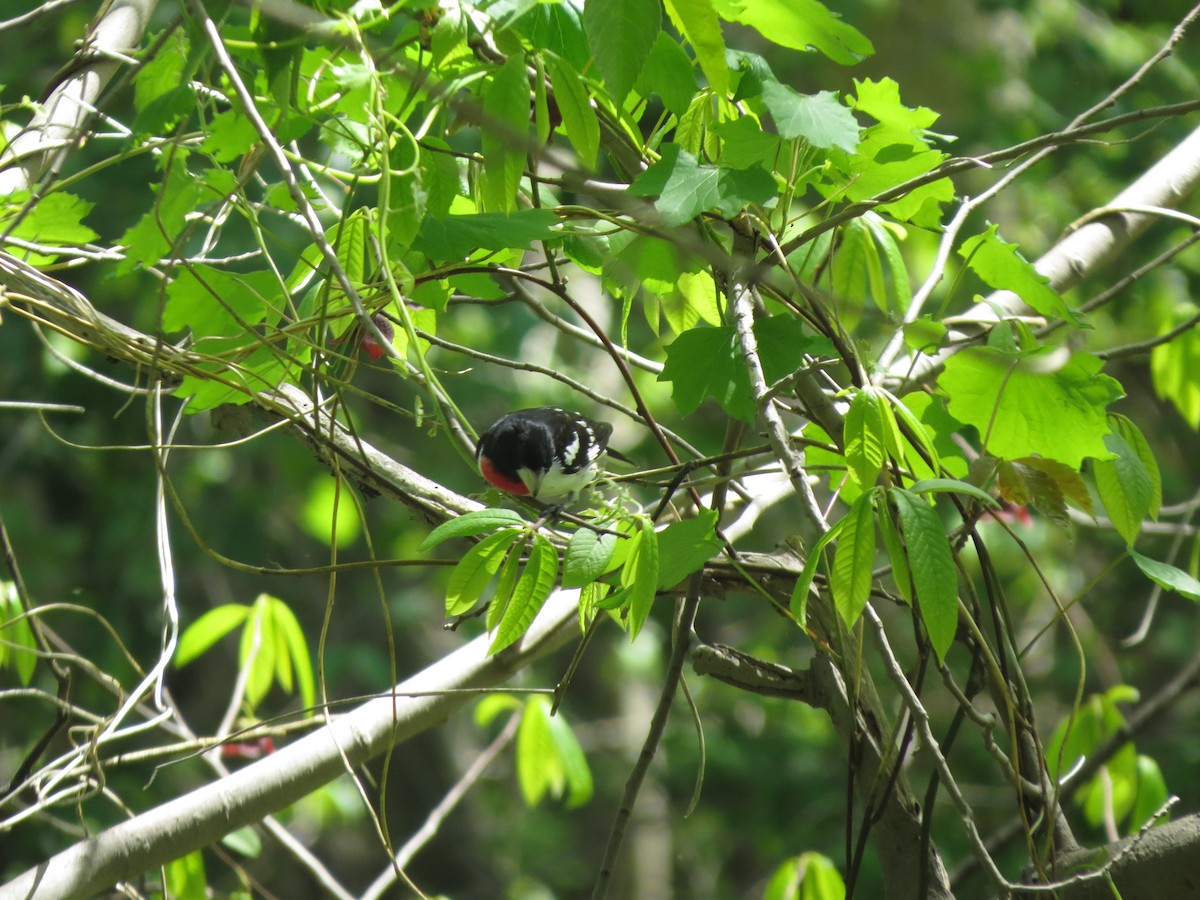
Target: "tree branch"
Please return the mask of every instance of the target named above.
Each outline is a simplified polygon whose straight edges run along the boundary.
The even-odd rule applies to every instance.
[[[392,693],[370,701],[327,726],[226,777],[145,812],[65,850],[0,888],[0,900],[18,900],[87,898],[117,883],[219,840],[223,835],[286,807],[344,773],[343,756],[355,767],[396,744],[443,722],[448,715],[476,695],[475,690],[500,683],[540,657],[565,644],[574,633],[578,591],[560,591],[550,598],[524,638],[509,650],[489,656],[490,636],[484,635],[397,685]]]

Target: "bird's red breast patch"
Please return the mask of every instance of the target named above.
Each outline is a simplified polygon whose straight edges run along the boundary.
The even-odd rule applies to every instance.
[[[512,494],[524,496],[530,493],[529,489],[522,481],[510,479],[496,469],[491,460],[485,456],[480,459],[480,472],[487,481],[502,490]]]

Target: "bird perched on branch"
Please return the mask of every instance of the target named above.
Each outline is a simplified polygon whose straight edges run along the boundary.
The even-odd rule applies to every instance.
[[[543,500],[574,499],[601,474],[613,426],[558,407],[538,407],[516,410],[501,417],[482,434],[477,451],[477,461],[482,475],[491,484],[508,493]]]

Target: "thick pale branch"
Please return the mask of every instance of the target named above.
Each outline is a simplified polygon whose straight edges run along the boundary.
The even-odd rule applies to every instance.
[[[552,596],[519,645],[489,657],[490,636],[485,635],[396,686],[394,694],[372,700],[353,712],[334,719],[330,725],[222,779],[141,814],[73,846],[0,888],[0,900],[19,900],[84,898],[220,839],[223,835],[286,807],[344,773],[343,756],[356,766],[399,742],[441,723],[452,711],[477,695],[472,689],[498,684],[536,659],[564,644],[575,632],[577,591],[562,591]]]
[[[76,58],[76,66],[54,89],[23,131],[12,141],[0,162],[0,196],[31,188],[47,172],[55,169],[85,134],[101,93],[122,64],[121,59],[136,50],[140,44],[147,24],[157,4],[156,0],[114,0],[93,24],[83,47]]]

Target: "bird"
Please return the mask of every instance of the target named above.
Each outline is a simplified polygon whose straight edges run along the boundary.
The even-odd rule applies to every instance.
[[[546,501],[575,498],[601,475],[613,425],[555,406],[517,409],[496,420],[481,436],[477,451],[477,461],[481,474],[490,484],[510,494]]]

